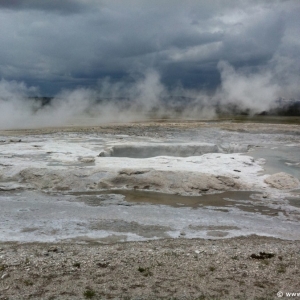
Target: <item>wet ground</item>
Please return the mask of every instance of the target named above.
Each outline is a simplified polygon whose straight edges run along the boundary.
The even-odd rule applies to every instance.
[[[0,200],[1,204],[0,219],[0,240],[5,241],[45,241],[74,240],[81,241],[96,240],[103,243],[163,238],[167,237],[206,238],[222,238],[253,234],[271,236],[287,239],[300,239],[300,190],[279,190],[269,187],[262,182],[265,175],[280,172],[287,172],[300,180],[300,127],[294,121],[290,124],[267,124],[247,123],[243,119],[243,123],[227,122],[183,122],[120,124],[110,126],[54,129],[56,128],[0,132]],[[100,188],[96,184],[109,174],[125,168],[138,168],[133,175],[143,175],[149,168],[164,172],[174,171],[175,175],[201,172],[217,176],[219,171],[224,173],[228,172],[233,179],[249,183],[249,188],[237,190],[191,189],[185,194],[179,194],[170,188],[167,194],[162,188],[155,191],[145,183],[142,190],[138,187],[119,187],[121,176],[114,178],[115,185],[107,189]],[[183,184],[186,177],[182,175],[178,182]],[[243,155],[253,157],[253,163],[250,159],[243,159]]]
[[[89,241],[94,239],[102,243],[122,241],[142,240],[171,237],[201,238],[218,237],[232,237],[241,235],[258,234],[283,237],[287,239],[299,239],[299,208],[293,208],[293,203],[269,199],[265,202],[259,198],[259,194],[246,192],[231,192],[215,195],[208,195],[201,197],[190,196],[154,195],[148,192],[131,192],[117,191],[108,193],[71,195],[49,194],[28,191],[19,193],[11,192],[1,193],[1,239],[15,241],[57,241],[62,239],[82,241]]]

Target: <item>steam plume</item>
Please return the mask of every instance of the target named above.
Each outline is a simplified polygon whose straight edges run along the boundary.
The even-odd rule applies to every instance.
[[[170,90],[163,84],[157,71],[149,70],[140,76],[131,84],[123,82],[112,83],[109,79],[101,80],[95,89],[80,88],[73,90],[64,90],[58,94],[46,105],[32,97],[39,94],[38,88],[28,87],[23,82],[0,80],[0,129],[23,128],[29,128],[47,126],[58,126],[76,124],[94,125],[106,122],[118,122],[135,121],[153,118],[162,118],[166,117],[175,118],[212,118],[216,116],[216,107],[225,106],[229,104],[237,105],[242,110],[248,110],[253,113],[257,113],[275,107],[277,98],[286,96],[297,98],[300,92],[296,74],[290,81],[287,74],[279,71],[282,65],[277,64],[275,68],[265,68],[256,72],[238,71],[226,62],[222,61],[217,65],[221,75],[221,84],[212,96],[203,91],[187,89],[180,87]],[[285,74],[281,78],[278,74]]]

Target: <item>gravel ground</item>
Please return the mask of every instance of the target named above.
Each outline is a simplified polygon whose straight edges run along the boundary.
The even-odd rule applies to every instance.
[[[278,291],[287,292],[300,292],[299,286],[300,264],[300,241],[287,241],[264,237],[251,236],[223,240],[179,239],[172,239],[104,245],[94,243],[86,244],[66,243],[52,244],[32,243],[28,244],[8,243],[0,243],[0,299],[146,299],[278,299],[277,295]]]

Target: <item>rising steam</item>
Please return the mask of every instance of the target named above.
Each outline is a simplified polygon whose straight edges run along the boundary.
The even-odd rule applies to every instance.
[[[261,70],[255,73],[248,73],[244,71],[238,71],[226,62],[221,62],[217,65],[221,75],[221,85],[212,95],[202,91],[184,89],[180,87],[170,90],[162,84],[159,73],[154,70],[149,70],[142,75],[133,83],[118,82],[113,84],[109,79],[99,81],[98,88],[92,89],[81,88],[72,91],[66,90],[55,96],[49,103],[45,104],[33,98],[39,93],[37,88],[27,86],[23,83],[1,79],[0,84],[0,129],[25,128],[71,125],[93,125],[110,122],[120,122],[137,121],[155,118],[185,118],[208,119],[216,116],[216,109],[229,104],[236,105],[242,110],[247,110],[254,114],[272,108],[276,105],[275,101],[280,97],[284,97],[287,93],[286,80],[281,82],[280,78],[270,69]],[[300,93],[298,81],[294,78],[288,82],[296,83],[289,86],[288,96],[298,98]]]

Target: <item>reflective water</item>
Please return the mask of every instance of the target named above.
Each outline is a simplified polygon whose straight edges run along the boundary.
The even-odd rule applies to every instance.
[[[271,174],[279,172],[285,172],[290,174],[294,176],[300,180],[300,146],[284,146],[280,145],[278,146],[272,146],[271,148],[263,147],[253,149],[248,153],[256,159],[263,158],[265,159],[265,163],[263,166],[266,174]]]
[[[104,204],[107,199],[113,201],[114,197],[119,200],[118,196],[122,195],[127,203],[138,204],[142,204],[165,205],[175,207],[179,207],[204,208],[218,210],[226,212],[231,208],[237,208],[242,211],[248,212],[259,213],[265,215],[269,215],[273,216],[278,214],[281,210],[272,208],[260,201],[256,199],[253,196],[262,194],[258,192],[248,191],[231,191],[215,194],[208,194],[196,196],[187,196],[136,190],[107,190],[103,191],[97,191],[75,192],[70,194],[80,197],[77,199],[91,206],[100,206]],[[125,205],[127,204],[121,203],[118,205]]]

